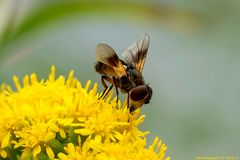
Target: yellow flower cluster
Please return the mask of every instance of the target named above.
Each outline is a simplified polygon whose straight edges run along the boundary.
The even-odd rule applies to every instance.
[[[22,84],[16,76],[13,77],[16,88],[15,92],[9,86],[2,84],[0,90],[0,109],[1,113],[0,120],[0,158],[13,159],[50,159],[73,160],[103,160],[107,159],[112,160],[120,160],[125,159],[132,160],[170,160],[170,158],[165,156],[166,146],[157,137],[149,147],[146,146],[146,136],[149,132],[142,132],[137,127],[144,119],[144,115],[140,116],[138,109],[132,115],[126,106],[122,107],[120,103],[116,104],[116,98],[112,98],[112,93],[104,100],[98,99],[99,95],[97,92],[97,83],[90,89],[90,81],[83,87],[79,81],[73,75],[72,70],[66,80],[63,76],[55,77],[55,67],[53,66],[47,80],[38,80],[36,74],[32,74],[23,78]]]

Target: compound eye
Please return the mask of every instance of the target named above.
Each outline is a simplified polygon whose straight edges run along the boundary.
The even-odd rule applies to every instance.
[[[135,101],[139,101],[144,99],[149,93],[149,89],[145,86],[147,85],[142,85],[138,86],[134,88],[131,89],[129,95],[131,99],[131,100]]]

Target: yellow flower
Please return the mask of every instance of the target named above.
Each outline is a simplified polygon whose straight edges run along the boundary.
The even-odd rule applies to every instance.
[[[92,89],[90,89],[91,81],[88,81],[84,87],[74,76],[71,70],[66,80],[63,76],[55,77],[55,67],[53,66],[47,80],[38,80],[35,73],[25,76],[21,84],[18,77],[14,76],[13,79],[16,87],[16,91],[3,83],[0,87],[0,109],[2,114],[0,117],[0,158],[25,159],[59,159],[63,160],[78,159],[109,159],[113,160],[122,159],[138,159],[169,160],[170,158],[165,156],[166,146],[157,137],[154,141],[147,149],[146,144],[146,136],[148,132],[143,132],[138,129],[138,125],[144,121],[144,115],[140,115],[140,111],[136,110],[132,115],[124,104],[121,108],[121,103],[116,104],[116,97],[112,99],[112,93],[104,100],[98,99],[99,95],[97,92],[97,84],[94,84]]]

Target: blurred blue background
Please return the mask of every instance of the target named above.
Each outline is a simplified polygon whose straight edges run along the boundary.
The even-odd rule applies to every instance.
[[[148,55],[143,74],[154,90],[154,94],[150,104],[142,107],[142,112],[147,117],[141,126],[141,130],[151,130],[147,140],[151,143],[155,136],[159,136],[168,146],[168,154],[174,159],[194,159],[198,156],[232,156],[240,159],[240,113],[240,30],[240,1],[236,0],[204,0],[200,1],[184,0],[178,0],[122,1],[108,1],[40,0],[0,0],[0,83],[12,84],[12,76],[16,75],[22,78],[26,74],[36,72],[40,78],[47,78],[51,65],[55,65],[59,74],[67,75],[70,70],[74,68],[76,77],[84,83],[89,79],[100,84],[100,77],[94,70],[93,65],[95,61],[95,48],[97,43],[106,43],[113,47],[119,55],[143,33],[148,33],[151,41]],[[98,91],[102,91],[101,84]]]

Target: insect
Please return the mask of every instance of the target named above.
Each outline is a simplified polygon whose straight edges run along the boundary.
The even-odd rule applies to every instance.
[[[127,104],[129,108],[131,113],[138,108],[139,108],[144,104],[148,104],[152,96],[152,88],[147,84],[145,82],[143,78],[142,73],[145,62],[150,41],[148,34],[143,34],[140,38],[127,49],[122,55],[124,59],[120,59],[115,52],[109,45],[101,43],[96,46],[96,59],[97,61],[95,65],[95,71],[102,75],[101,77],[101,81],[103,85],[104,89],[103,94],[99,97],[103,99],[114,86],[116,91],[117,97],[118,102],[118,93],[119,95],[118,88],[123,92],[128,94],[127,99]],[[111,84],[109,88],[106,83],[107,81]]]

